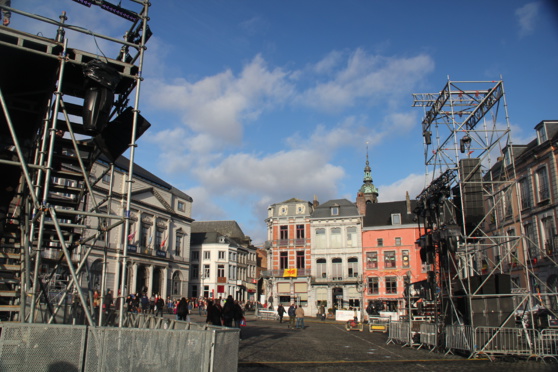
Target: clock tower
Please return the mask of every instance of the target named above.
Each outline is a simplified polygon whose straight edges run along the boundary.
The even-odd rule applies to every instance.
[[[366,205],[369,204],[378,202],[378,196],[379,194],[377,188],[374,186],[371,174],[371,169],[369,164],[368,153],[368,147],[367,145],[366,164],[364,170],[364,177],[363,184],[359,190],[357,194],[356,202],[359,214],[364,215],[366,210]]]

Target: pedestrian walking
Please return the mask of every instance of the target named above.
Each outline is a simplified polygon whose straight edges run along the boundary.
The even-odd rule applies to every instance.
[[[232,323],[234,319],[234,300],[231,294],[227,298],[223,307],[221,315],[223,320],[223,325],[227,327],[232,327]]]
[[[162,297],[159,297],[157,300],[155,305],[156,313],[156,314],[154,315],[163,317],[164,310],[165,306],[165,303]]]
[[[279,322],[282,323],[283,319],[283,317],[286,311],[285,310],[282,304],[279,304],[277,311],[279,318]]]
[[[291,304],[287,312],[289,317],[289,324],[288,328],[290,329],[294,329],[295,325],[296,313],[296,307],[293,302]]]
[[[176,316],[177,314],[177,319],[185,322],[188,314],[188,305],[187,300],[183,297],[182,297],[178,304],[176,310],[177,308]]]
[[[206,323],[213,325],[221,326],[222,325],[221,320],[221,310],[220,306],[217,306],[212,300],[208,300],[207,303],[207,312]]]
[[[299,329],[304,329],[304,311],[302,307],[300,306],[298,306],[295,311],[296,319],[296,328]]]

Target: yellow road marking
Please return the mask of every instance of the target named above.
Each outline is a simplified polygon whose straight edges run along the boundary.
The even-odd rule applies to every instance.
[[[468,361],[472,362],[477,361],[489,361],[489,358],[480,358],[476,359],[437,359],[415,360],[396,360],[392,359],[382,360],[373,360],[351,361],[239,361],[238,364],[349,364],[360,363],[358,364],[367,363],[418,363],[441,362],[461,362]]]

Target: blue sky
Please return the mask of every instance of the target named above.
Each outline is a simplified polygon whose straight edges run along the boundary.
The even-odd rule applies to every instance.
[[[193,197],[193,218],[197,220],[236,220],[257,245],[266,239],[267,206],[294,197],[311,201],[316,194],[320,202],[344,197],[353,202],[363,180],[367,142],[373,179],[383,202],[404,199],[407,190],[413,198],[425,187],[424,152],[421,133],[422,108],[412,108],[412,93],[437,92],[450,80],[473,81],[503,79],[514,143],[525,143],[535,137],[533,127],[543,119],[558,119],[557,93],[552,88],[558,86],[558,16],[555,1],[487,0],[450,1],[306,0],[152,0],[150,25],[153,35],[147,48],[140,102],[141,112],[153,125],[140,140],[135,162]],[[69,24],[79,25],[99,33],[121,38],[129,23],[96,7],[88,8],[69,0],[12,0],[13,7],[57,19],[62,10],[67,12]],[[117,53],[109,43],[69,32],[69,46],[100,51],[113,58]],[[52,37],[54,29],[26,21],[14,14],[11,26]],[[120,1],[123,7],[137,11],[138,5],[129,0]]]

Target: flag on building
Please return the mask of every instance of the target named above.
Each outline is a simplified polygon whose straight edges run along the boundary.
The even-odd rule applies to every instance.
[[[290,268],[288,269],[284,269],[283,276],[284,277],[297,277],[297,269],[295,268]]]

